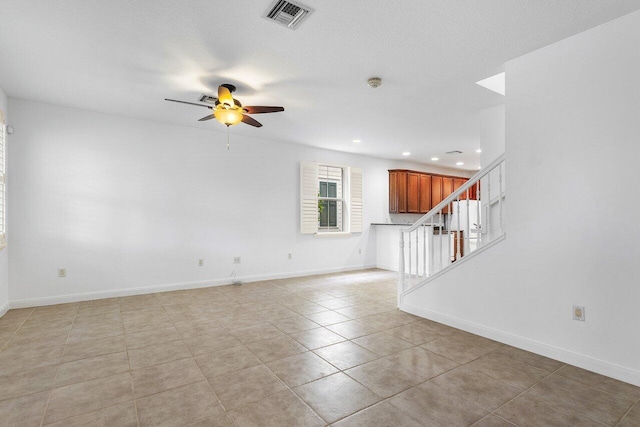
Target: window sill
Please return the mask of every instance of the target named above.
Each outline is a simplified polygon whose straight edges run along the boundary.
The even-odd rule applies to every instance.
[[[350,232],[318,232],[314,234],[314,235],[318,237],[329,237],[336,236],[334,237],[343,236],[347,236],[353,234]]]

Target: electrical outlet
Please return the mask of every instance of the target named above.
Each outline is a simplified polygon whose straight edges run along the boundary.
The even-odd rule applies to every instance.
[[[573,308],[573,319],[576,320],[581,321],[585,321],[585,308],[584,306],[580,306],[574,305]]]
[[[292,253],[288,253],[288,259],[292,259]]]
[[[240,264],[241,262],[241,257],[237,256],[239,257],[234,257],[233,262],[235,264]]]
[[[58,271],[58,277],[62,278],[67,277],[67,269],[65,268],[59,268]]]
[[[201,267],[204,265],[204,259],[199,259],[198,262],[198,266]]]

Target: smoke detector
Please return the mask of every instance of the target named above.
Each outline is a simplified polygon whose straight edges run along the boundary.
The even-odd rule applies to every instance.
[[[381,82],[381,78],[377,77],[371,77],[373,78],[369,78],[367,81],[368,86],[372,88],[376,88],[380,86],[382,81]]]
[[[297,29],[304,19],[305,19],[314,11],[309,7],[296,2],[282,0],[275,0],[267,10],[263,16],[264,17],[288,28],[293,30]]]

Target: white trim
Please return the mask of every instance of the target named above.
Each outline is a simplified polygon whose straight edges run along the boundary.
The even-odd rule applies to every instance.
[[[408,304],[403,302],[399,308],[403,311],[459,329],[494,340],[528,351],[566,363],[634,385],[640,386],[640,372],[614,364],[540,342],[499,330],[495,329],[430,310]]]
[[[325,231],[321,232],[318,232],[314,234],[317,237],[333,237],[344,236],[348,236],[352,234],[351,232],[344,231],[340,231],[332,232]]]
[[[74,302],[116,297],[146,294],[176,290],[192,289],[228,285],[232,282],[232,278],[224,278],[214,280],[178,283],[164,284],[142,287],[93,292],[35,298],[10,301],[6,305],[11,308],[21,308],[51,305]],[[250,282],[289,278],[321,274],[333,273],[376,268],[375,265],[354,265],[336,268],[317,270],[311,270],[248,276],[239,276],[234,279],[243,282]]]
[[[1,306],[0,307],[0,318],[5,315],[12,306],[11,306],[10,302],[7,302]]]

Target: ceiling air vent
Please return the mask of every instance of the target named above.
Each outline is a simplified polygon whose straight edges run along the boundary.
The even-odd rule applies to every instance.
[[[445,153],[451,155],[456,154],[462,154],[462,151],[456,150],[452,150],[454,151],[449,151]]]
[[[216,102],[217,98],[209,95],[203,94],[202,94],[199,99],[199,101],[205,103],[214,104],[215,106],[215,100]]]
[[[283,0],[276,0],[267,11],[264,16],[266,18],[291,29],[294,30],[301,24],[304,19],[314,11],[310,8],[299,3]]]

